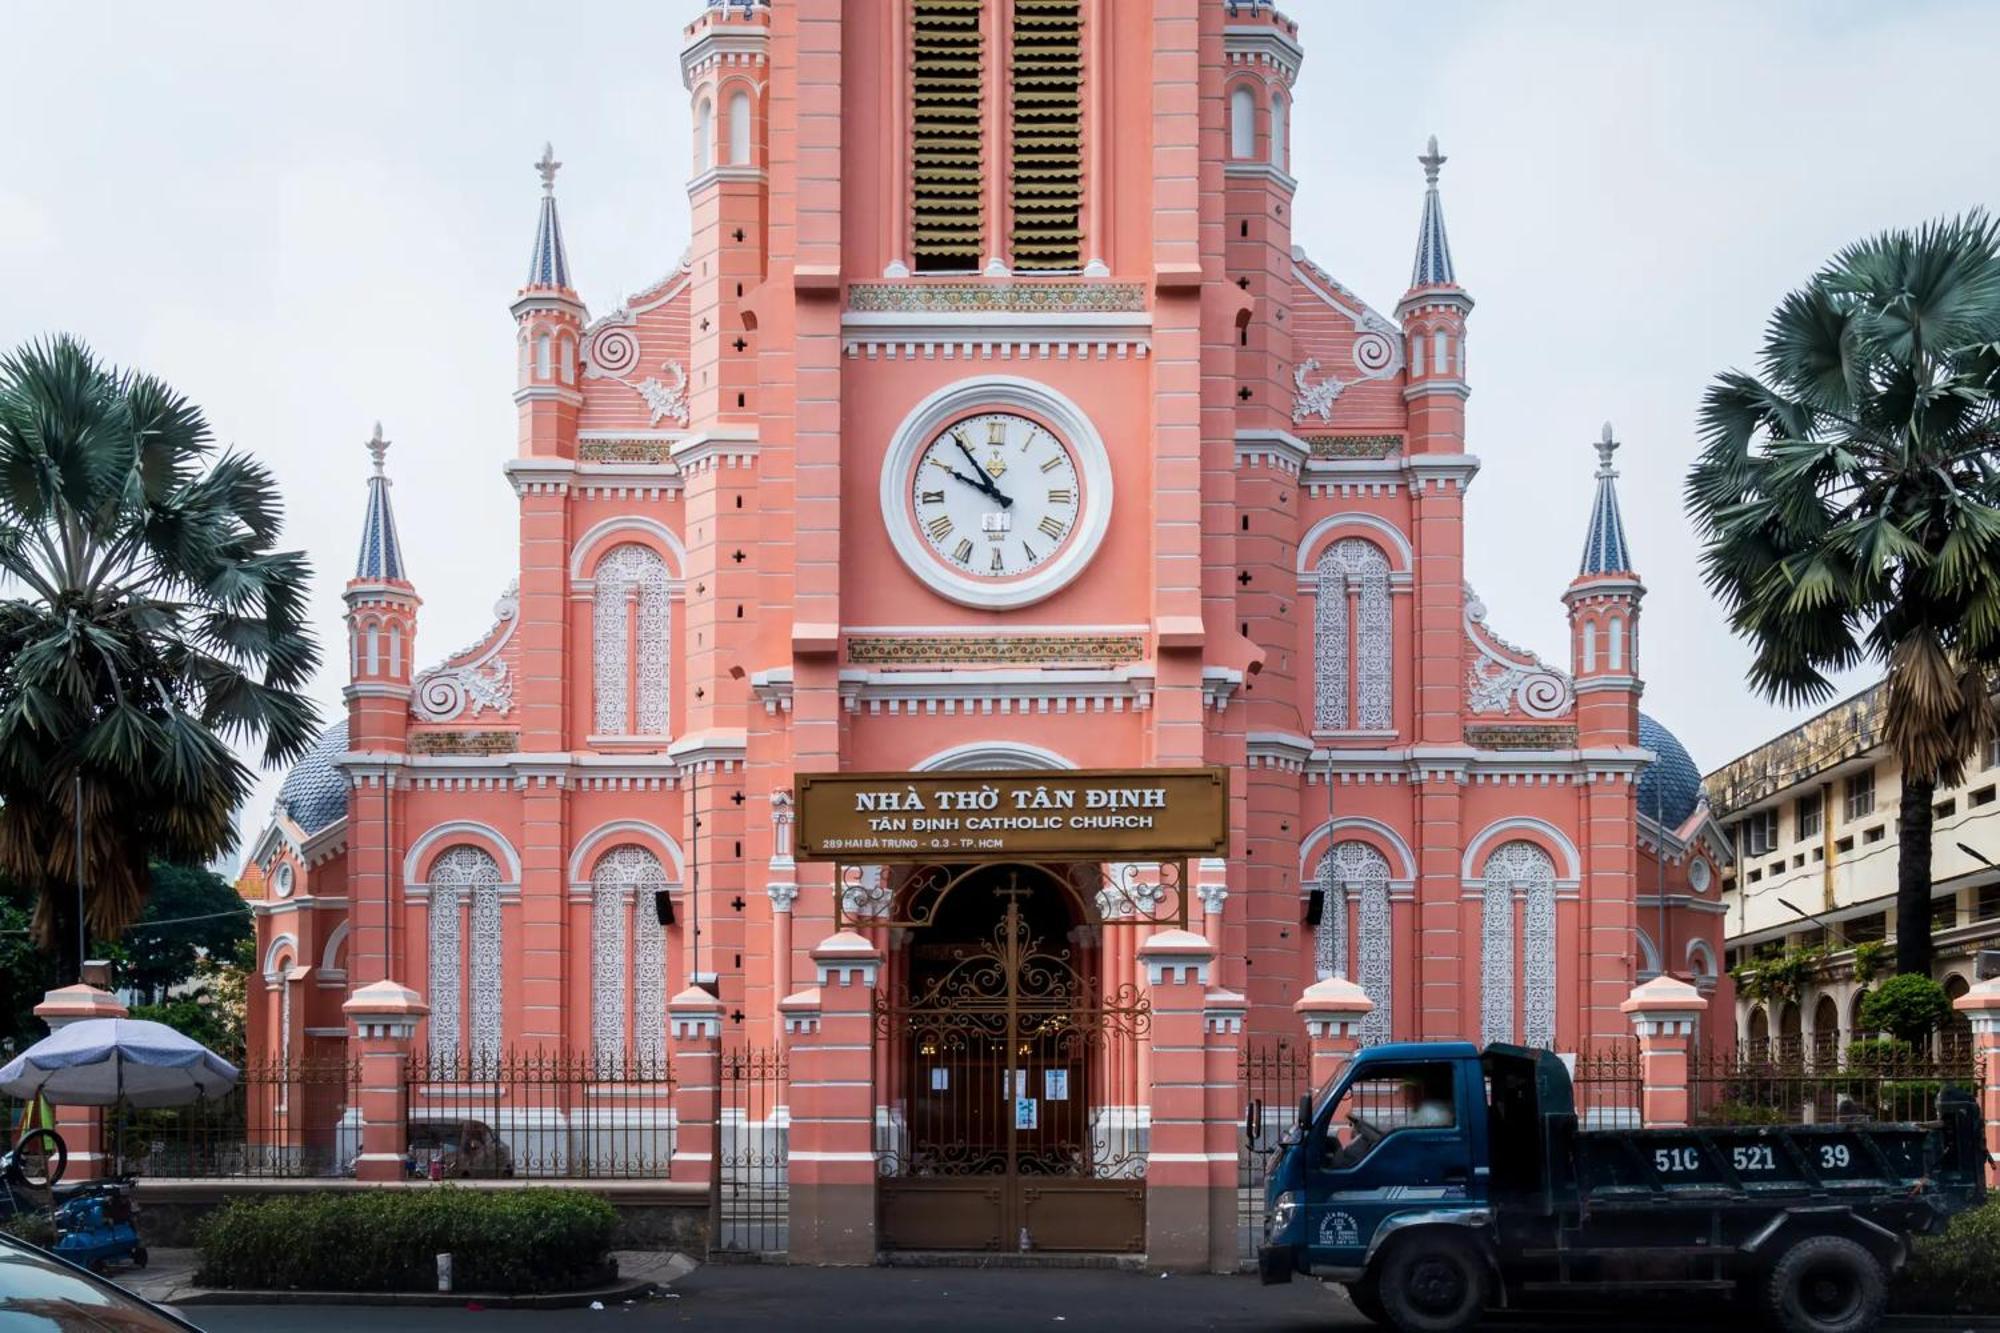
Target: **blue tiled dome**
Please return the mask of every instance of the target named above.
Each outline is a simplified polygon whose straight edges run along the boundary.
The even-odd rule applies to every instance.
[[[1639,744],[1657,755],[1657,760],[1642,771],[1637,787],[1639,813],[1659,820],[1670,828],[1677,827],[1692,814],[1703,791],[1700,772],[1686,749],[1671,732],[1648,715],[1641,713],[1639,720]]]
[[[338,759],[347,749],[347,724],[344,720],[324,730],[312,748],[295,765],[283,781],[278,794],[279,807],[309,835],[318,833],[346,815],[348,793],[346,779],[336,765]]]

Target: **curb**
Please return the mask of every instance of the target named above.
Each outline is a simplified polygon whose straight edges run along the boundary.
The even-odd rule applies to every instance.
[[[1910,1312],[1890,1312],[1883,1317],[1882,1325],[1885,1329],[1918,1330],[2000,1330],[2000,1315]]]
[[[598,1300],[607,1305],[652,1296],[660,1287],[653,1280],[633,1280],[579,1291],[529,1294],[500,1294],[469,1292],[372,1292],[188,1288],[159,1299],[172,1307],[270,1305],[341,1305],[381,1307],[458,1308],[474,1303],[491,1310],[545,1310],[583,1308]]]

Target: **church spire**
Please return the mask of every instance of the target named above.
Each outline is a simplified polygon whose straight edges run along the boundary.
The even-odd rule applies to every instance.
[[[389,497],[390,483],[385,471],[385,458],[390,442],[383,437],[381,424],[377,421],[372,437],[365,443],[373,461],[373,473],[370,477],[362,538],[354,578],[358,582],[406,582],[399,540]]]
[[[1629,574],[1633,570],[1614,484],[1618,474],[1612,462],[1613,453],[1620,447],[1614,436],[1611,423],[1605,422],[1599,442],[1595,446],[1600,461],[1596,474],[1598,483],[1579,572],[1582,577],[1610,574]]]
[[[1436,135],[1428,138],[1427,150],[1418,160],[1425,172],[1426,186],[1417,247],[1410,284],[1412,290],[1433,287],[1456,287],[1457,283],[1443,218],[1438,182],[1441,167],[1448,159],[1440,153]]]
[[[571,290],[568,263],[553,189],[555,177],[563,163],[554,159],[552,145],[545,142],[543,154],[534,165],[541,178],[543,190],[533,250],[525,287]]]

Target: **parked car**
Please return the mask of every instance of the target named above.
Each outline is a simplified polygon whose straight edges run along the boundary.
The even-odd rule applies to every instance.
[[[83,1268],[11,1236],[0,1234],[0,1328],[51,1328],[66,1333],[95,1333],[99,1330],[117,1330],[121,1333],[201,1333],[198,1328],[164,1307],[156,1305]]]
[[[515,1172],[513,1152],[487,1123],[470,1118],[442,1117],[411,1119],[407,1155],[413,1177],[431,1176],[431,1162],[438,1161],[438,1178],[451,1179],[512,1177]]]

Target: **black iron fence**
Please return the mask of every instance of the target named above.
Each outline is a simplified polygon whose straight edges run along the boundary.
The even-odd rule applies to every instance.
[[[747,1046],[723,1051],[720,1074],[713,1257],[753,1258],[781,1255],[788,1249],[789,1116],[787,1056],[783,1048]]]
[[[1271,1167],[1284,1134],[1296,1123],[1300,1096],[1311,1092],[1309,1051],[1304,1042],[1281,1038],[1269,1043],[1245,1044],[1238,1057],[1245,1116],[1239,1151],[1238,1190],[1238,1222],[1239,1258],[1253,1265],[1262,1236],[1264,1197]]]
[[[1579,1126],[1588,1129],[1640,1128],[1642,1120],[1642,1066],[1636,1037],[1593,1044],[1577,1054],[1572,1067],[1572,1089]]]
[[[489,1178],[666,1179],[674,1137],[671,1069],[665,1056],[532,1049],[484,1057],[413,1052],[406,1064],[407,1165],[411,1175],[436,1179]]]
[[[1967,1044],[1945,1043],[1935,1050],[1880,1038],[1862,1038],[1844,1044],[1820,1043],[1803,1046],[1747,1046],[1729,1053],[1696,1053],[1691,1062],[1690,1091],[1691,1113],[1698,1124],[1832,1123],[1847,1120],[1920,1121],[1935,1120],[1937,1096],[1945,1086],[1956,1086],[1974,1093],[1980,1085],[1978,1058]]]
[[[319,1059],[243,1064],[237,1084],[225,1094],[172,1108],[140,1108],[121,1102],[104,1113],[105,1146],[113,1173],[153,1178],[285,1178],[330,1176],[349,1172],[359,1144],[359,1066],[346,1059]]]

